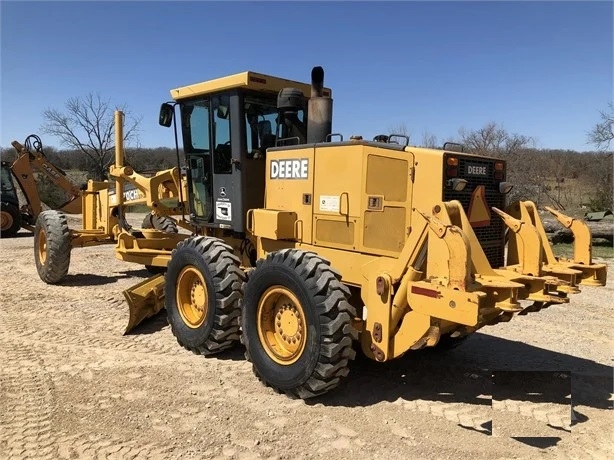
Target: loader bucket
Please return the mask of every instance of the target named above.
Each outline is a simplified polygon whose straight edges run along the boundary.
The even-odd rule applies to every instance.
[[[123,291],[124,296],[129,306],[129,319],[128,324],[124,332],[124,336],[144,320],[155,315],[164,308],[164,285],[165,279],[163,274],[157,274]]]

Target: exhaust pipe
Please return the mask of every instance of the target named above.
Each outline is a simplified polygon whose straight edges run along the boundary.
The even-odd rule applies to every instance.
[[[318,143],[328,141],[331,133],[332,135],[332,108],[333,102],[332,98],[323,96],[324,80],[324,71],[322,67],[318,66],[312,69],[311,76],[311,97],[308,102],[307,139],[307,143]]]

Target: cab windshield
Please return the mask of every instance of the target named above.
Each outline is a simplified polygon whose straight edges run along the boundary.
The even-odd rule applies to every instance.
[[[1,187],[2,191],[10,191],[14,189],[10,170],[5,166],[3,165],[0,170],[0,179]]]
[[[264,156],[266,149],[275,146],[278,118],[278,114],[276,104],[276,98],[267,98],[249,95],[246,95],[244,99],[246,131],[246,150],[247,158],[260,158]]]

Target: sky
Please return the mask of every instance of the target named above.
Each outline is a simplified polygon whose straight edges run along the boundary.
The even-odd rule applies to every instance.
[[[420,144],[424,130],[436,135],[440,141],[458,138],[459,128],[477,129],[494,120],[509,132],[535,137],[537,147],[592,150],[586,134],[599,120],[599,114],[613,98],[613,2],[454,1],[450,2],[297,2],[261,1],[257,2],[85,1],[0,1],[0,146],[5,147],[34,133],[41,135],[44,145],[59,146],[58,140],[40,133],[45,108],[63,109],[66,100],[95,92],[117,104],[124,104],[141,119],[139,141],[143,147],[174,146],[173,132],[158,125],[159,104],[170,99],[169,89],[247,70],[308,82],[312,66],[321,65],[325,71],[325,85],[333,88],[333,132],[369,138],[405,125],[415,144]]]

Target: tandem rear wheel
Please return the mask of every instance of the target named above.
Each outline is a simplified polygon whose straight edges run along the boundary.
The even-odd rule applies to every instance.
[[[172,253],[166,276],[165,289],[165,305],[171,330],[181,346],[198,354],[212,355],[233,347],[240,340],[245,347],[245,358],[252,363],[253,372],[263,384],[292,397],[305,399],[320,395],[336,387],[349,372],[349,364],[355,357],[354,343],[359,333],[351,326],[357,310],[349,303],[350,291],[341,281],[340,275],[332,269],[327,261],[313,253],[292,249],[287,249],[268,254],[249,274],[249,280],[240,266],[240,260],[223,240],[195,235],[180,242]]]
[[[240,303],[243,296],[242,286],[246,276],[240,267],[239,258],[233,254],[231,247],[219,239],[201,236],[194,236],[181,241],[173,251],[167,269],[165,287],[165,307],[172,332],[181,346],[198,354],[211,355],[229,349],[239,342],[239,332]]]
[[[328,262],[313,253],[292,249],[286,249],[268,254],[266,258],[258,261],[257,266],[250,274],[246,284],[242,315],[242,341],[246,348],[246,358],[251,361],[255,375],[266,385],[281,393],[304,399],[320,395],[338,386],[342,378],[348,374],[350,361],[356,357],[353,343],[358,335],[351,322],[356,313],[355,308],[348,302],[350,291],[340,280],[340,275],[331,268]]]

